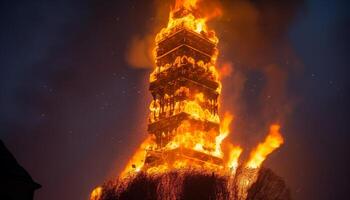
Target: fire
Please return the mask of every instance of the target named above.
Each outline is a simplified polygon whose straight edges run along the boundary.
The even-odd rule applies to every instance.
[[[128,162],[126,166],[120,175],[120,177],[124,177],[128,175],[128,174],[132,174],[134,172],[139,172],[142,168],[144,164],[144,160],[148,149],[152,147],[153,143],[152,137],[150,135],[149,137],[145,139],[133,155],[131,159]]]
[[[215,144],[208,138],[211,136],[210,133],[198,130],[194,130],[191,126],[191,123],[188,121],[184,121],[180,126],[178,129],[179,130],[177,135],[167,144],[166,148],[169,149],[175,149],[179,147],[183,147],[199,151],[205,153],[210,154],[214,154],[214,146]]]
[[[204,100],[203,93],[199,93],[194,95],[193,100],[185,100],[180,102],[176,102],[175,106],[173,111],[170,110],[170,106],[164,106],[164,112],[166,116],[169,116],[173,114],[177,114],[183,112],[190,114],[193,118],[202,120],[203,121],[219,122],[219,116],[215,114],[213,114],[207,109],[203,109],[201,105],[207,105],[213,103],[209,101]],[[160,102],[156,100],[156,101],[153,100],[150,105],[150,110],[149,121],[152,122],[156,121],[159,116],[160,116],[161,108]],[[175,90],[175,95],[183,97],[190,97],[190,89],[185,87],[180,87],[176,92]],[[165,100],[168,102],[170,97],[167,95],[165,95]]]
[[[100,200],[102,193],[102,189],[103,191],[102,187],[98,187],[96,188],[92,191],[90,196],[90,200]]]
[[[157,34],[156,38],[156,42],[163,40],[170,35],[176,31],[179,27],[185,27],[195,32],[200,34],[204,34],[208,39],[215,43],[218,43],[218,39],[213,31],[208,31],[208,28],[206,24],[208,17],[202,16],[198,16],[198,4],[199,0],[176,0],[175,7],[171,9],[169,16],[169,20],[166,28],[164,28]]]
[[[271,125],[269,133],[264,142],[258,145],[251,153],[249,159],[244,166],[240,165],[240,157],[244,148],[232,144],[226,139],[230,133],[230,127],[234,118],[232,114],[227,111],[221,120],[219,114],[219,97],[222,88],[221,79],[231,72],[230,65],[219,71],[216,66],[216,62],[218,55],[217,45],[219,41],[214,31],[207,26],[210,16],[200,12],[198,5],[199,0],[176,0],[175,6],[170,11],[168,24],[156,36],[155,40],[156,46],[154,53],[156,66],[149,78],[151,94],[153,98],[149,107],[150,113],[148,118],[149,122],[148,131],[150,135],[138,148],[120,175],[123,178],[142,171],[151,174],[159,174],[169,170],[187,168],[197,168],[212,171],[229,173],[234,176],[240,168],[249,172],[249,176],[241,179],[245,184],[240,184],[244,187],[243,192],[256,180],[257,173],[265,158],[283,143],[283,138],[279,130],[280,125]],[[103,189],[96,188],[91,195],[91,199],[97,199]],[[228,148],[228,152],[222,150],[224,143]]]
[[[232,114],[227,111],[221,120],[219,114],[221,87],[222,89],[221,79],[231,73],[231,66],[227,65],[219,71],[216,65],[218,54],[217,45],[219,41],[214,31],[207,26],[207,21],[212,17],[201,12],[198,4],[199,0],[176,0],[175,6],[170,11],[168,24],[156,36],[155,40],[156,46],[154,53],[156,67],[149,76],[150,90],[153,98],[149,107],[150,111],[148,129],[149,136],[141,144],[120,174],[121,179],[130,177],[141,171],[150,175],[164,174],[170,170],[189,169],[198,169],[203,171],[220,173],[227,177],[231,177],[236,184],[240,199],[246,199],[248,189],[257,179],[260,168],[267,156],[282,145],[284,140],[280,132],[280,125],[276,124],[270,126],[270,131],[265,140],[252,151],[247,162],[239,161],[244,148],[232,144],[227,138],[230,133],[230,127],[234,118]],[[91,200],[100,200],[102,193],[102,187],[97,187],[91,194]]]
[[[271,153],[276,149],[282,144],[283,144],[284,140],[280,132],[280,126],[278,125],[271,125],[269,134],[268,134],[263,143],[260,143],[251,153],[249,161],[247,162],[247,166],[251,168],[258,168],[270,153]]]
[[[229,159],[227,163],[227,167],[234,173],[236,169],[237,168],[239,163],[238,161],[241,154],[243,150],[241,147],[237,146],[231,146],[231,149],[229,155]]]
[[[195,100],[191,101],[184,101],[183,104],[183,109],[182,111],[187,113],[191,115],[192,117],[205,121],[205,120],[213,122],[219,122],[219,118],[218,115],[212,115],[208,109],[203,109],[201,105],[200,104],[206,103],[203,97],[203,93],[198,93],[200,94],[195,95]],[[206,102],[209,103],[211,102]]]
[[[219,157],[223,157],[223,153],[221,149],[221,144],[226,137],[228,136],[229,132],[229,127],[233,119],[233,117],[230,113],[226,113],[226,114],[223,121],[222,122],[220,127],[220,131],[219,135],[215,138],[215,153],[214,155]]]
[[[181,9],[181,7],[183,7],[189,10],[194,9],[192,8],[196,8],[198,1],[199,0],[176,0],[175,5],[175,9]]]
[[[147,149],[151,150],[158,149],[162,151],[168,151],[180,149],[189,149],[200,152],[223,160],[222,142],[230,143],[224,139],[230,134],[230,125],[233,119],[233,115],[227,112],[221,122],[217,110],[219,106],[219,102],[214,99],[208,98],[207,94],[192,89],[186,86],[181,86],[171,94],[166,93],[160,98],[157,93],[152,93],[153,99],[150,105],[149,124],[156,124],[167,118],[184,114],[188,114],[188,119],[182,121],[177,128],[168,133],[163,132],[155,138],[151,137],[144,141],[121,174],[125,175],[131,172],[139,172],[144,166],[145,158],[147,155]],[[218,54],[216,46],[219,41],[214,32],[208,28],[207,23],[209,16],[199,12],[198,4],[199,0],[176,0],[175,5],[170,11],[168,24],[156,36],[155,41],[157,45],[154,51],[157,66],[150,75],[150,83],[154,85],[160,85],[161,81],[177,70],[185,66],[189,66],[198,70],[196,73],[200,74],[217,85],[215,91],[216,95],[220,95],[222,85],[220,80],[225,74],[220,74],[219,70],[215,67]],[[206,61],[196,58],[190,55],[179,55],[171,62],[162,62],[160,61],[164,55],[158,52],[163,52],[165,47],[159,45],[179,32],[184,29],[191,31],[210,41],[209,44],[213,46],[210,59]],[[279,132],[279,125],[273,125],[269,134],[264,143],[260,144],[251,154],[247,167],[252,168],[258,168],[270,153],[277,148],[283,143],[283,139]],[[196,165],[192,160],[178,158],[173,162],[164,161],[161,165],[149,167],[146,171],[150,173],[167,170],[173,168],[177,169]],[[225,166],[234,173],[239,163],[239,158],[243,150],[241,147],[229,144],[230,148]],[[193,125],[192,119],[205,124],[208,123],[219,124],[219,130],[211,129],[207,130],[203,125]],[[160,145],[159,139],[167,141],[162,148]],[[207,166],[211,165],[210,161],[205,163],[203,163]],[[222,69],[222,73],[226,71]]]

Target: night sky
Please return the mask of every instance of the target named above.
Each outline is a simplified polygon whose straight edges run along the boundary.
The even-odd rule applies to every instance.
[[[136,147],[146,136],[146,120],[150,95],[147,90],[147,78],[152,68],[133,66],[129,54],[136,38],[147,38],[164,25],[167,16],[158,10],[161,1],[99,1],[95,0],[25,1],[0,1],[0,67],[0,137],[19,162],[42,187],[36,194],[37,200],[87,199],[92,189],[112,177],[116,177]],[[350,82],[349,76],[350,16],[346,2],[327,0],[285,1],[259,0],[243,1],[222,1],[224,14],[212,24],[220,38],[220,64],[227,63],[234,67],[231,77],[224,79],[223,107],[234,112],[237,120],[233,137],[248,149],[262,139],[269,123],[277,121],[282,124],[286,144],[264,163],[285,179],[290,188],[294,199],[346,199],[349,179],[349,132]]]

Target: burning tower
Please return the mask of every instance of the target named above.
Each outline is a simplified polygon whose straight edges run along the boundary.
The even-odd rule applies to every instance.
[[[115,184],[98,187],[91,193],[91,199],[130,199],[136,195],[138,199],[142,198],[155,199],[177,199],[186,192],[186,187],[191,186],[190,193],[196,193],[193,188],[199,188],[204,190],[202,181],[207,179],[211,183],[215,183],[213,188],[223,187],[217,191],[212,191],[207,194],[208,199],[248,199],[248,190],[258,180],[258,176],[261,165],[268,156],[284,142],[278,124],[271,125],[267,137],[252,150],[248,159],[239,165],[239,159],[243,149],[225,140],[227,149],[224,161],[224,154],[221,148],[222,143],[229,133],[229,126],[232,120],[232,115],[227,113],[221,121],[218,114],[219,106],[218,100],[221,90],[221,83],[215,66],[218,53],[217,45],[218,41],[214,31],[208,29],[206,22],[209,17],[202,16],[197,4],[199,0],[176,0],[175,7],[171,10],[168,23],[156,36],[156,46],[154,53],[156,67],[150,76],[150,84],[149,89],[153,98],[150,107],[148,130],[149,136],[140,146],[131,158]],[[195,184],[186,184],[190,177],[201,180]],[[284,191],[280,186],[272,191]],[[183,173],[177,169],[185,169]],[[257,193],[259,187],[254,186]],[[215,194],[214,198],[208,197]],[[145,173],[137,173],[141,170]]]
[[[199,9],[198,0],[176,0],[175,7],[171,9],[168,24],[156,36],[154,54],[156,66],[150,76],[150,84],[149,89],[153,98],[150,107],[148,130],[149,136],[141,145],[129,161],[120,176],[125,177],[135,172],[143,171],[150,174],[154,172],[158,174],[172,169],[189,168],[203,169],[207,171],[235,174],[239,163],[239,158],[243,150],[242,148],[226,141],[228,153],[224,154],[221,147],[224,140],[229,135],[229,126],[233,118],[231,114],[225,114],[224,118],[220,120],[219,113],[219,96],[221,92],[221,83],[219,79],[219,74],[215,66],[218,54],[217,45],[219,41],[214,32],[207,27],[207,22],[212,14],[204,13]],[[273,124],[264,142],[259,144],[250,154],[249,160],[240,167],[258,169],[267,156],[280,146],[283,142],[283,138],[279,131],[280,127],[278,124]]]
[[[190,7],[181,6],[177,8],[171,13],[169,26],[161,31],[157,36],[156,45],[154,52],[156,59],[156,70],[151,74],[149,89],[152,95],[153,99],[150,107],[151,111],[149,118],[148,133],[154,136],[156,144],[155,149],[149,150],[145,162],[145,167],[150,167],[166,163],[168,165],[181,165],[181,162],[192,162],[200,164],[207,164],[215,166],[223,166],[223,161],[216,149],[215,138],[219,135],[220,129],[218,111],[218,99],[221,86],[214,66],[218,52],[217,47],[217,39],[214,32],[207,32],[202,25],[206,21],[193,21],[189,25],[187,17],[194,17]]]

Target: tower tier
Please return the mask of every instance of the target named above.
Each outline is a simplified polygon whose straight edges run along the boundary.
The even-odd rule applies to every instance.
[[[183,125],[184,121],[186,121],[190,124],[192,129],[195,128],[197,132],[198,131],[208,132],[208,138],[209,136],[209,132],[214,133],[212,135],[214,139],[216,134],[219,130],[219,124],[217,123],[212,122],[208,121],[204,121],[197,119],[193,118],[193,117],[186,113],[183,112],[178,114],[158,121],[150,124],[148,126],[148,130],[149,134],[151,134],[155,135],[157,146],[158,149],[164,147],[175,137],[180,126]]]
[[[199,34],[185,28],[181,28],[181,29],[159,42],[157,44],[156,50],[156,54],[157,58],[159,58],[170,52],[179,47],[185,45],[197,50],[198,51],[209,56],[210,57],[215,53],[216,49],[216,47],[214,43]]]
[[[148,151],[146,156],[145,163],[145,168],[147,169],[166,163],[169,165],[176,165],[176,161],[179,160],[183,161],[186,160],[190,161],[194,165],[201,166],[204,168],[205,165],[214,168],[220,168],[220,166],[223,166],[223,159],[221,158],[206,154],[206,153],[201,152],[186,148],[182,148],[181,147],[166,151],[160,151],[154,150]]]
[[[175,81],[176,80],[188,80],[207,88],[207,89],[215,91],[219,87],[219,83],[215,81],[215,74],[207,68],[199,66],[195,64],[189,63],[183,63],[185,64],[180,64],[177,66],[172,66],[165,70],[156,74],[155,73],[156,78],[155,81],[151,82],[149,88],[151,92],[156,89],[164,86],[165,85]]]

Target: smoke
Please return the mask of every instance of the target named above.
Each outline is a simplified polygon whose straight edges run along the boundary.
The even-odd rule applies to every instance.
[[[155,37],[158,32],[166,25],[168,20],[170,7],[172,5],[172,1],[168,0],[164,1],[160,0],[155,0],[151,2],[153,8],[155,9],[149,19],[150,23],[146,24],[148,25],[137,30],[137,34],[131,37],[126,55],[126,60],[130,67],[139,68],[153,68],[155,65],[153,54],[153,50],[155,46]],[[140,35],[141,32],[145,32],[144,33]]]
[[[150,34],[147,35],[142,37],[138,36],[134,36],[131,41],[129,47],[127,51],[126,59],[128,64],[133,67],[138,68],[149,68],[153,66],[154,62],[154,60],[152,54],[152,50],[154,46],[154,37]]]
[[[222,63],[232,62],[233,69],[229,76],[223,79],[223,107],[232,111],[237,117],[235,127],[239,133],[243,135],[239,142],[243,142],[249,140],[248,133],[255,132],[263,133],[270,124],[276,122],[283,125],[291,112],[296,100],[288,92],[288,80],[289,76],[297,72],[302,68],[299,60],[295,54],[288,36],[289,30],[301,12],[304,4],[302,0],[292,1],[253,0],[249,1],[243,0],[237,0],[235,1],[222,1],[223,15],[221,19],[210,24],[219,36],[220,42],[220,47],[219,62]],[[221,64],[217,66],[226,66]]]

